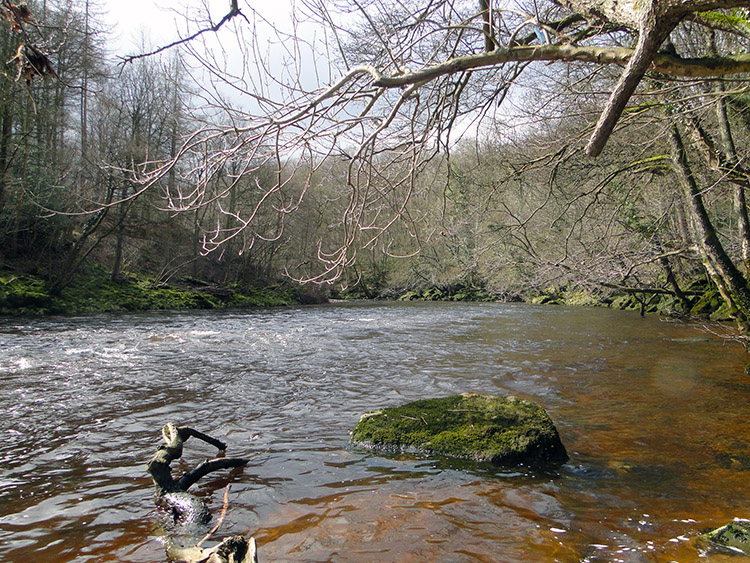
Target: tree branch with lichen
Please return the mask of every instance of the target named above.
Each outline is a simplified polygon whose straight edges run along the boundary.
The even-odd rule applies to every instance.
[[[346,76],[350,77],[361,74],[369,74],[373,80],[373,85],[386,88],[394,88],[426,82],[444,76],[468,70],[486,70],[506,63],[541,61],[580,62],[604,65],[627,65],[636,49],[620,47],[577,46],[568,44],[554,44],[552,45],[524,46],[497,49],[493,51],[459,57],[440,63],[409,72],[389,75],[382,74],[373,66],[365,65],[351,69]],[[705,78],[723,76],[750,72],[750,54],[745,53],[735,55],[685,58],[669,53],[656,53],[646,70],[674,77]]]

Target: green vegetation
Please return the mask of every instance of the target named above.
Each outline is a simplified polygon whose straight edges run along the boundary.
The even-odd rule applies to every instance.
[[[544,409],[535,403],[511,397],[501,397],[472,394],[463,394],[449,397],[416,401],[399,407],[383,409],[363,415],[351,435],[350,444],[386,452],[418,452],[499,464],[538,463],[559,463],[567,460],[567,455],[554,426]]]
[[[523,302],[540,305],[556,305],[606,307],[660,315],[681,317],[688,316],[716,321],[732,321],[732,312],[726,304],[713,284],[705,278],[699,278],[688,286],[689,297],[686,303],[668,292],[654,293],[633,291],[626,293],[619,292],[615,289],[602,288],[597,292],[584,287],[568,286],[559,288],[551,286],[544,289],[532,289],[525,292],[514,294],[503,292],[494,293],[484,288],[475,287],[429,288],[421,290],[410,290],[398,296],[397,300],[408,301],[476,301],[499,302]]]
[[[492,293],[485,288],[477,285],[468,285],[459,284],[440,287],[433,287],[422,290],[410,290],[397,297],[402,301],[498,301],[498,295]]]
[[[739,554],[750,555],[750,521],[746,520],[736,520],[732,522],[703,534],[699,537],[699,541],[716,550],[726,552],[732,554]]]
[[[731,320],[731,312],[717,290],[709,280],[699,279],[689,286],[690,300],[685,304],[671,294],[630,293],[623,294],[613,290],[594,291],[578,287],[551,287],[519,293],[494,292],[482,286],[459,284],[408,290],[400,294],[387,287],[381,288],[381,294],[361,291],[358,285],[346,292],[323,291],[317,286],[288,283],[270,283],[266,285],[212,284],[188,277],[182,278],[176,283],[165,283],[143,274],[128,274],[113,282],[109,273],[101,265],[88,265],[62,290],[55,292],[50,282],[31,274],[0,271],[0,315],[82,314],[96,312],[264,307],[324,302],[329,297],[347,299],[393,298],[402,301],[526,302],[533,304],[583,306],[601,306],[669,316],[690,316],[719,321]]]
[[[292,286],[215,288],[207,285],[197,288],[191,288],[189,283],[183,283],[181,287],[158,282],[145,276],[129,275],[113,282],[101,267],[90,267],[57,294],[50,291],[49,284],[37,277],[27,274],[0,273],[0,315],[15,315],[81,314],[99,312],[137,311],[164,309],[201,309],[255,307],[265,307],[294,304],[300,302],[300,297]]]

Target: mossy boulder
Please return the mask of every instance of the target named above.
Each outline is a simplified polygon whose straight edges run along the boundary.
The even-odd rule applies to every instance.
[[[737,519],[728,524],[715,529],[701,535],[700,539],[714,549],[731,553],[750,555],[750,520]]]
[[[383,409],[363,415],[351,435],[350,444],[385,453],[407,452],[433,454],[501,465],[519,465],[560,464],[566,462],[568,457],[557,431],[546,411],[536,403],[509,396],[494,396],[474,394],[463,394],[442,398],[421,400],[398,407]]]
[[[709,289],[703,294],[691,308],[690,313],[693,316],[701,316],[708,317],[722,306],[723,301],[718,291],[714,289]]]

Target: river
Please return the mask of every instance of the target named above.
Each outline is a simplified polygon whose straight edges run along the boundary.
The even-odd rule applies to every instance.
[[[510,304],[422,303],[350,303],[270,310],[173,312],[39,319],[0,319],[0,560],[6,562],[102,562],[151,563],[165,560],[145,464],[160,442],[160,427],[169,421],[194,427],[229,443],[228,455],[255,455],[248,468],[209,475],[194,488],[218,515],[222,507],[222,489],[229,483],[228,510],[219,534],[255,534],[262,561],[547,562],[725,561],[725,556],[702,556],[692,540],[700,530],[750,515],[750,376],[744,375],[745,356],[740,346],[717,337],[696,325],[612,310]],[[511,394],[540,402],[554,419],[571,460],[556,472],[495,468],[415,456],[382,457],[347,448],[348,434],[364,412],[417,399],[465,392]],[[191,440],[177,469],[186,470],[215,451]]]

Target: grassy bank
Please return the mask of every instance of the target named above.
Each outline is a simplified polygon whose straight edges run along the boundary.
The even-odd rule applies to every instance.
[[[296,304],[310,300],[292,286],[279,285],[268,287],[216,286],[194,280],[186,280],[173,284],[165,284],[151,278],[137,275],[129,275],[115,281],[110,280],[103,270],[93,267],[78,275],[70,285],[57,294],[52,294],[45,280],[28,274],[17,274],[10,272],[0,272],[0,315],[46,315],[59,314],[72,315],[101,312],[114,312],[129,311],[265,307]]]

